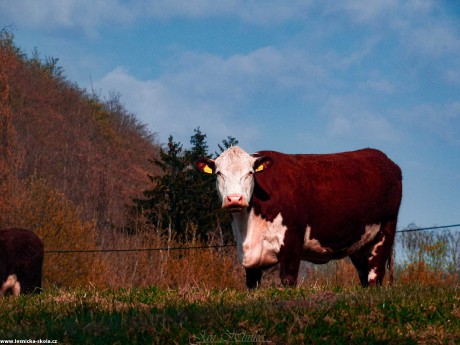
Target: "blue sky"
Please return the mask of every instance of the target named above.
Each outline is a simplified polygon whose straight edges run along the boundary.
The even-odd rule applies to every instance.
[[[246,151],[270,149],[291,153],[327,153],[370,147],[381,149],[402,167],[404,179],[404,192],[399,225],[403,227],[414,221],[419,227],[460,223],[460,3],[456,1],[428,0],[311,1],[253,0],[161,0],[157,1],[85,0],[2,0],[0,4],[0,27],[10,26],[18,46],[30,55],[35,48],[44,56],[58,58],[66,76],[83,88],[93,88],[104,97],[111,92],[119,92],[123,104],[158,134],[159,141],[165,142],[169,134],[186,146],[197,125],[206,133],[211,148],[229,135],[235,136]]]

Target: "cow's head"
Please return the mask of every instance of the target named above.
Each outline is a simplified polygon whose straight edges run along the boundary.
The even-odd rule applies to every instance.
[[[222,202],[222,207],[230,210],[233,212],[240,212],[247,208],[251,199],[254,188],[254,174],[262,173],[270,167],[273,161],[270,157],[253,155],[249,154],[237,146],[233,146],[224,152],[214,160],[203,158],[198,159],[195,163],[196,168],[205,173],[217,175],[217,190]]]

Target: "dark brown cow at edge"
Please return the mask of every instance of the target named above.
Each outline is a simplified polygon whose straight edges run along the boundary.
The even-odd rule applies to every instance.
[[[332,154],[285,154],[273,151],[263,151],[251,155],[235,145],[223,153],[215,160],[201,158],[194,163],[201,172],[217,174],[217,190],[222,202],[222,207],[232,211],[232,226],[236,241],[239,262],[246,268],[246,284],[251,289],[260,284],[263,269],[280,262],[280,277],[283,285],[296,285],[300,262],[304,260],[319,264],[349,256],[357,270],[362,286],[381,284],[385,274],[386,265],[390,270],[390,283],[392,279],[392,251],[402,193],[402,175],[399,167],[380,151],[371,149]]]
[[[42,241],[36,234],[31,231],[23,229],[6,229],[0,231],[0,287],[1,285],[0,295],[10,292],[16,296],[23,293],[33,293],[40,292],[41,286],[43,257],[44,255],[44,246]]]

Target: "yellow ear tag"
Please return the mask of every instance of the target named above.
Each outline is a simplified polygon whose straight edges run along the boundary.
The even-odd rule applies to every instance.
[[[262,164],[260,164],[255,170],[255,172],[259,172],[263,170],[264,169],[264,165]]]
[[[212,174],[213,172],[211,168],[207,165],[203,168],[203,172],[207,173],[208,174]]]

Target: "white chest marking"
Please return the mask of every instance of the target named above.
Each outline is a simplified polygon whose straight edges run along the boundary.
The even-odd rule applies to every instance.
[[[283,225],[283,219],[280,212],[272,222],[268,221],[257,215],[251,210],[249,214],[245,213],[237,214],[233,215],[232,227],[237,243],[238,260],[245,268],[256,267],[260,267],[272,265],[278,262],[278,254],[282,245],[284,244],[284,238],[287,227]]]

